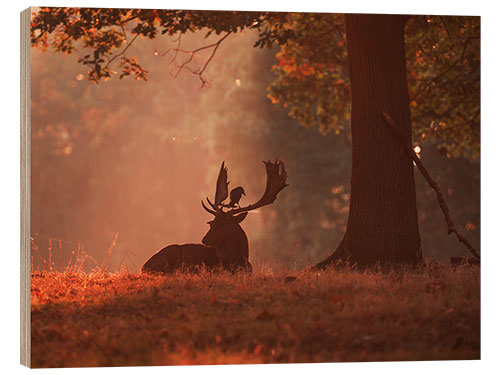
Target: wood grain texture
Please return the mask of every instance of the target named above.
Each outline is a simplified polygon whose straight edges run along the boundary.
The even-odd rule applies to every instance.
[[[31,364],[30,311],[30,156],[31,142],[30,135],[31,125],[30,121],[31,117],[30,104],[30,23],[31,7],[21,12],[20,28],[21,41],[21,59],[20,104],[20,140],[21,138],[20,157],[20,192],[21,226],[20,231],[21,235],[20,244],[20,315],[20,363],[30,368]]]

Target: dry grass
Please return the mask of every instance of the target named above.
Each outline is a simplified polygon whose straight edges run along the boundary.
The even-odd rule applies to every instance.
[[[265,274],[259,271],[251,275],[210,274],[205,272],[195,275],[150,276],[125,273],[33,272],[31,280],[32,316],[32,367],[54,367],[263,363],[410,360],[478,359],[480,355],[480,276],[478,267],[464,266],[454,269],[450,266],[434,265],[422,273],[360,273],[345,269],[319,273],[302,273],[296,281],[285,282],[285,274]]]

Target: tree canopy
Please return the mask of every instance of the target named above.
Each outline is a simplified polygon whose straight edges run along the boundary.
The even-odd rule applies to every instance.
[[[271,47],[278,45],[280,49],[276,56],[277,61],[273,68],[275,79],[268,88],[268,97],[275,103],[280,103],[289,110],[289,115],[307,127],[317,126],[321,133],[332,131],[338,133],[347,127],[349,121],[350,97],[349,71],[343,18],[341,14],[164,10],[65,8],[42,8],[32,17],[31,38],[33,46],[68,53],[73,53],[81,41],[83,48],[79,61],[89,68],[88,78],[95,83],[116,75],[121,78],[132,76],[139,80],[148,80],[148,70],[142,66],[138,57],[128,55],[129,48],[138,37],[153,39],[162,33],[176,38],[177,47],[156,52],[173,56],[170,61],[174,64],[174,75],[186,70],[199,76],[203,87],[209,83],[207,69],[217,49],[227,36],[249,28],[259,31],[254,47]],[[446,157],[463,155],[477,157],[479,153],[480,121],[479,97],[480,93],[480,17],[411,16],[408,21],[405,32],[407,65],[414,140],[415,146],[428,140],[436,144],[438,152]],[[216,42],[193,49],[183,49],[182,34],[204,30],[207,37],[214,34],[220,36]],[[201,63],[196,63],[193,56],[205,52],[205,57]]]

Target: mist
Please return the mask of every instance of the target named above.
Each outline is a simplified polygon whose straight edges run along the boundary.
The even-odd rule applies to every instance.
[[[78,63],[78,54],[66,55],[32,49],[32,188],[31,228],[33,245],[37,250],[32,253],[34,268],[42,267],[49,258],[60,271],[80,256],[87,271],[106,260],[107,268],[114,271],[123,267],[136,273],[145,260],[164,245],[176,243],[199,243],[208,229],[206,222],[212,219],[199,203],[206,197],[213,198],[218,170],[222,161],[228,166],[230,187],[243,186],[247,194],[241,201],[242,206],[256,202],[265,189],[265,170],[262,160],[283,159],[288,172],[290,186],[281,193],[274,204],[250,213],[242,225],[249,239],[251,263],[266,269],[301,268],[319,261],[330,254],[341,240],[347,222],[350,182],[351,153],[348,132],[322,134],[316,129],[306,129],[288,115],[286,109],[269,101],[266,96],[266,88],[273,79],[271,71],[277,49],[252,48],[257,36],[248,30],[224,40],[206,71],[210,86],[202,89],[199,78],[185,70],[179,71],[167,50],[176,46],[176,38],[164,37],[137,40],[130,50],[149,71],[149,82],[136,81],[131,77],[93,84],[87,80],[85,67]],[[477,202],[479,198],[479,162],[462,159],[440,161],[428,144],[421,148],[441,177],[460,226],[471,229],[474,241],[479,241],[479,208],[473,203],[464,205],[463,201]],[[458,249],[453,239],[447,239],[439,209],[421,177],[416,176],[419,205],[419,215],[424,253],[432,258],[444,258]],[[183,46],[186,50],[211,43],[202,32],[183,37]],[[464,183],[464,170],[473,171],[472,183]],[[196,55],[195,64],[203,64],[208,55]]]

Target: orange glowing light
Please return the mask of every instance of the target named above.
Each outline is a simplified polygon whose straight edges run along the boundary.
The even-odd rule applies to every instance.
[[[474,230],[475,229],[475,225],[473,223],[469,222],[467,222],[465,226],[465,230],[468,231]]]

